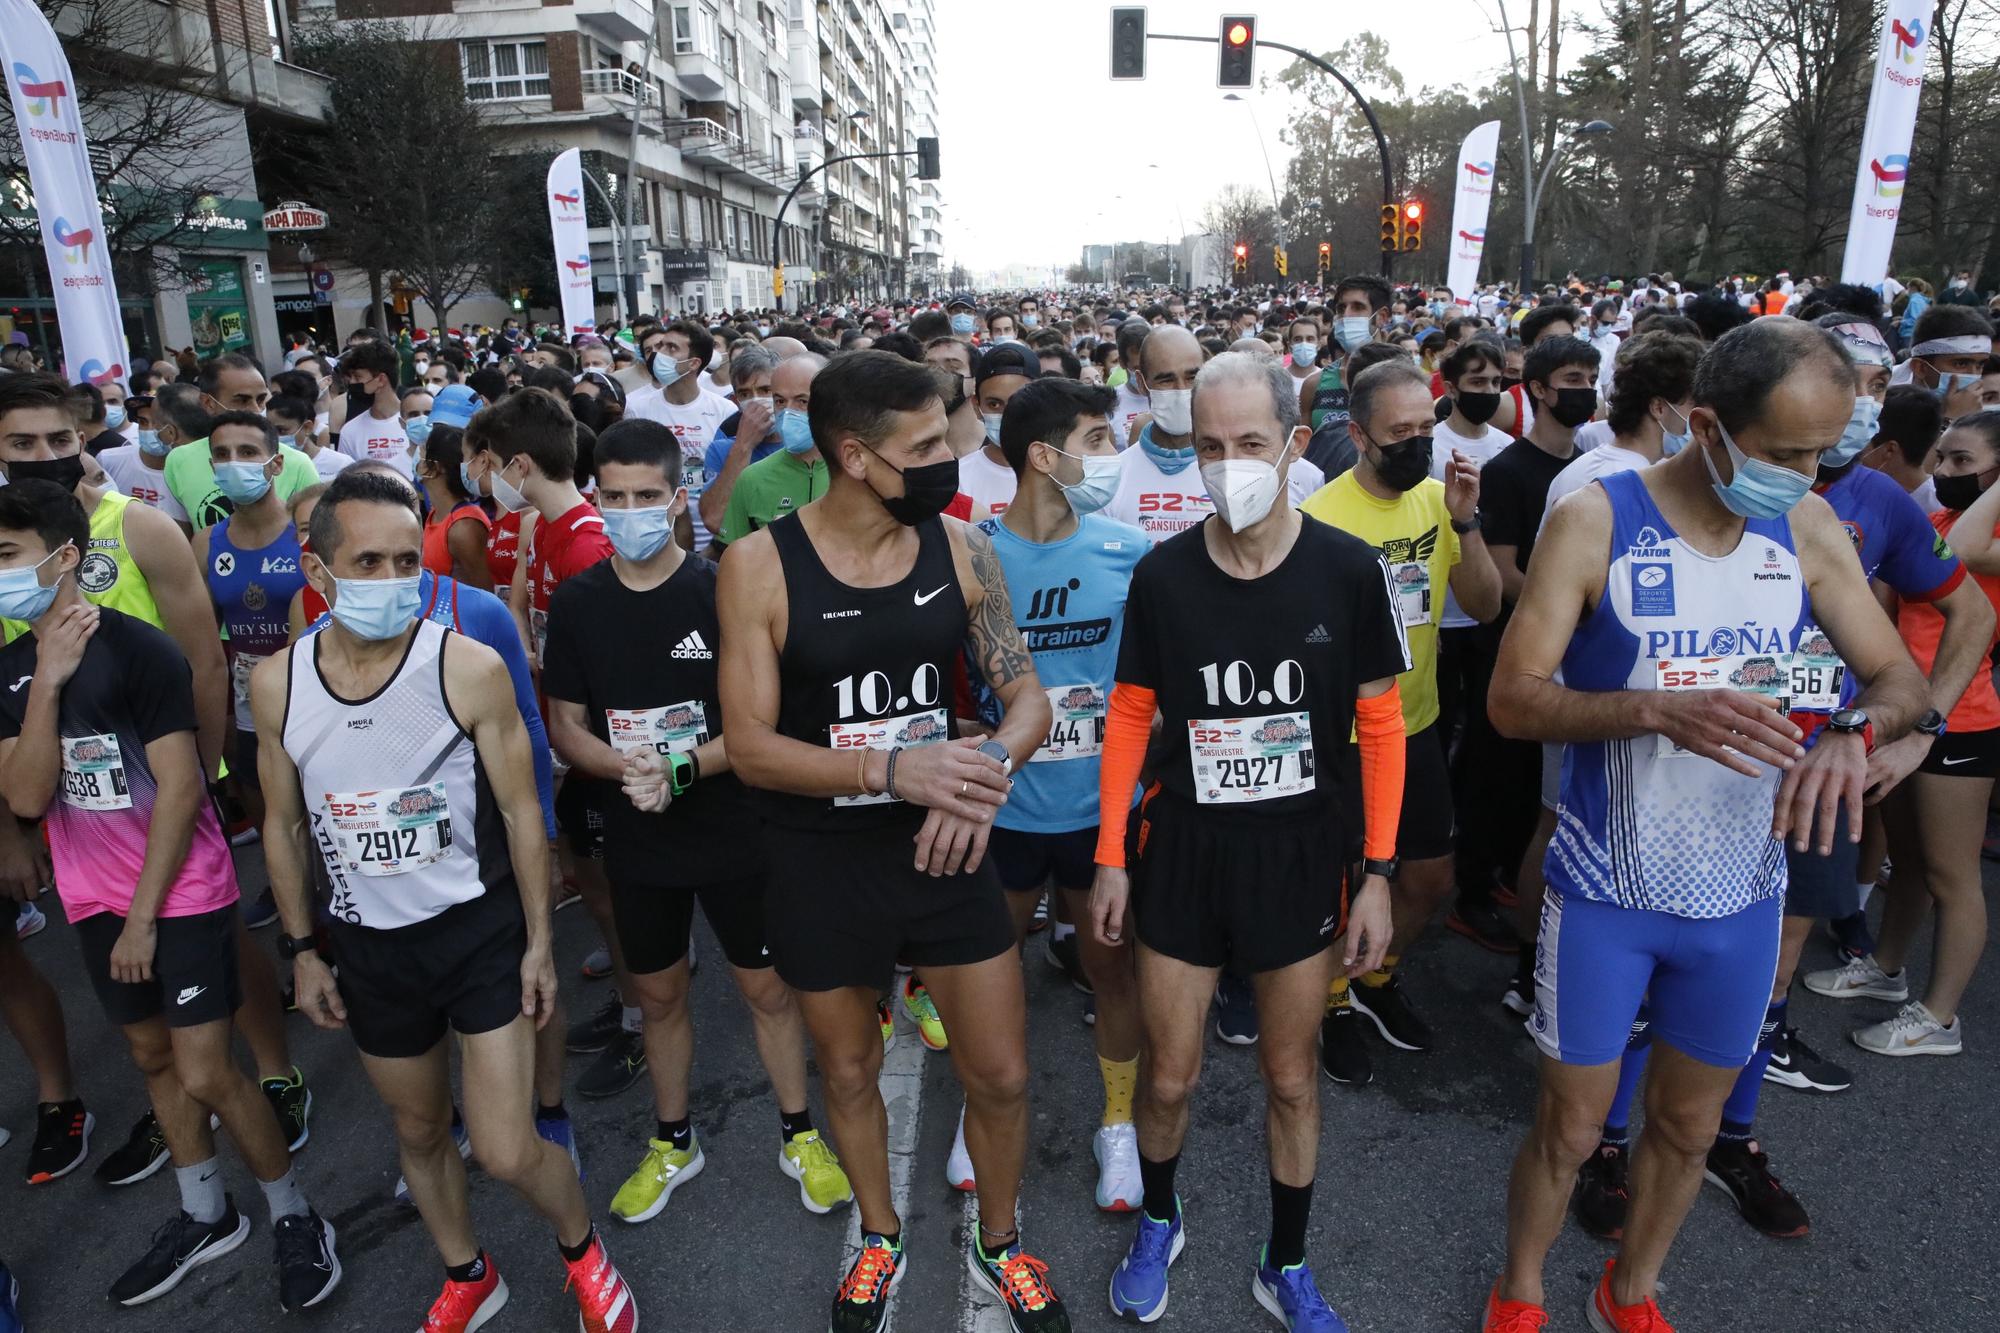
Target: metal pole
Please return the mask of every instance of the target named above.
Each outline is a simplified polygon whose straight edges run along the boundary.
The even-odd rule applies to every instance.
[[[1505,0],[1498,0],[1503,28],[1510,54],[1510,71],[1517,102],[1523,159],[1522,174],[1525,193],[1520,285],[1523,295],[1534,285],[1534,224],[1540,201],[1539,192],[1534,179],[1531,142],[1526,102],[1513,40],[1513,30],[1506,16]]]
[[[772,233],[774,261],[782,271],[782,230],[783,218],[800,189],[814,175],[833,165],[855,160],[881,159],[913,156],[917,154],[913,149],[851,154],[828,158],[815,167],[800,172],[797,180],[782,201],[773,219]]]
[[[620,318],[623,323],[629,324],[632,312],[630,307],[624,304],[626,296],[623,278],[624,267],[621,252],[624,248],[623,237],[628,233],[620,227],[620,239],[612,245],[612,256],[615,282],[621,307]],[[587,185],[596,191],[598,197],[605,207],[607,215],[616,218],[617,214],[615,206],[601,184],[591,172],[583,171],[582,176]]]
[[[634,98],[628,148],[621,244],[625,247],[627,261],[624,274],[627,319],[638,313],[640,265],[632,240],[634,199],[639,188],[636,167],[636,156],[642,112],[652,85],[647,75],[655,45],[662,10],[656,10],[649,26],[640,65],[640,88]]]

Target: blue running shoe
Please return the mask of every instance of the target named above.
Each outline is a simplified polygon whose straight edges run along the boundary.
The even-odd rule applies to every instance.
[[[20,1291],[18,1282],[4,1264],[0,1262],[0,1333],[22,1333],[24,1326],[19,1316],[17,1307]]]
[[[568,1156],[581,1182],[586,1174],[582,1165],[573,1123],[567,1115],[545,1118],[538,1113],[535,1119],[535,1128],[538,1136],[564,1150]]]
[[[458,1109],[454,1106],[451,1127],[451,1133],[455,1147],[462,1160],[469,1160],[471,1156],[471,1146],[467,1128]],[[414,1206],[405,1177],[399,1175],[394,1191],[394,1199],[398,1205],[409,1207]],[[8,1333],[3,1328],[0,1333]]]
[[[1169,1268],[1184,1250],[1185,1240],[1180,1204],[1176,1197],[1174,1217],[1168,1222],[1157,1221],[1141,1211],[1133,1246],[1112,1275],[1109,1288],[1110,1306],[1115,1315],[1132,1317],[1143,1323],[1155,1322],[1166,1312],[1169,1290]]]
[[[1252,1293],[1256,1301],[1292,1333],[1348,1333],[1348,1326],[1329,1306],[1317,1288],[1311,1270],[1303,1262],[1280,1270],[1268,1266],[1267,1248],[1260,1251],[1258,1267],[1253,1279]]]

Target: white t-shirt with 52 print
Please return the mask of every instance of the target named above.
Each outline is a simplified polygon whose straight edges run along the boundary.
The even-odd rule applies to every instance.
[[[337,447],[340,452],[356,460],[367,459],[387,463],[395,467],[406,477],[414,477],[414,465],[410,455],[410,443],[400,416],[377,418],[370,412],[347,420],[339,435]]]

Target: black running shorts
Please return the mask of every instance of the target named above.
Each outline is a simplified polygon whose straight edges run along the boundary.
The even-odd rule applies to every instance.
[[[164,1014],[168,1027],[192,1027],[229,1018],[242,1002],[236,935],[237,905],[233,904],[204,914],[161,918],[157,922],[152,981],[140,983],[118,982],[111,977],[110,958],[127,919],[111,912],[97,913],[77,921],[76,928],[87,972],[108,1019],[119,1026],[135,1024]]]
[[[1005,953],[1014,946],[1014,926],[989,853],[974,872],[935,877],[914,868],[913,830],[897,825],[834,833],[801,830],[767,824],[768,884],[765,906],[770,951],[780,977],[795,990],[820,991],[859,986],[887,990],[898,960],[918,969],[978,963]]]
[[[573,855],[578,858],[602,861],[605,854],[605,825],[602,803],[607,797],[608,784],[572,772],[564,778],[555,796],[554,809],[559,829],[566,839]]]
[[[1060,889],[1088,891],[1093,883],[1095,871],[1094,859],[1098,830],[1094,825],[1083,830],[1055,833],[1028,832],[997,827],[992,828],[988,852],[1003,887],[1012,892],[1038,892],[1048,884]]]
[[[1232,964],[1242,973],[1273,971],[1301,961],[1327,949],[1342,926],[1345,911],[1343,842],[1340,823],[1330,811],[1280,820],[1212,814],[1165,790],[1150,795],[1134,819],[1128,847],[1132,909],[1140,942],[1156,952],[1202,968]]]
[[[732,966],[745,969],[770,968],[772,961],[765,937],[764,897],[767,883],[761,876],[696,887],[674,887],[621,884],[616,878],[611,881],[611,901],[615,926],[629,972],[638,975],[660,972],[673,966],[687,955],[696,898]]]
[[[519,897],[489,890],[478,898],[455,906],[415,925],[379,930],[335,920],[329,924],[338,965],[338,983],[356,1045],[365,1054],[381,1058],[410,1058],[429,1052],[449,1029],[468,1036],[501,1029],[522,1013],[521,963],[525,950],[525,929]]]
[[[1936,739],[1918,772],[1940,776],[1986,778],[2000,776],[2000,728],[1967,732],[1948,731]]]

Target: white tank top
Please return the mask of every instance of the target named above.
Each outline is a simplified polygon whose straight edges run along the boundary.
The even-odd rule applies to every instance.
[[[503,823],[472,741],[451,712],[443,687],[443,654],[450,630],[424,619],[391,679],[366,700],[348,701],[332,693],[318,667],[323,631],[306,636],[292,650],[282,742],[297,768],[314,841],[323,855],[332,891],[330,913],[340,921],[377,930],[415,925],[493,889],[512,890],[513,882]]]

